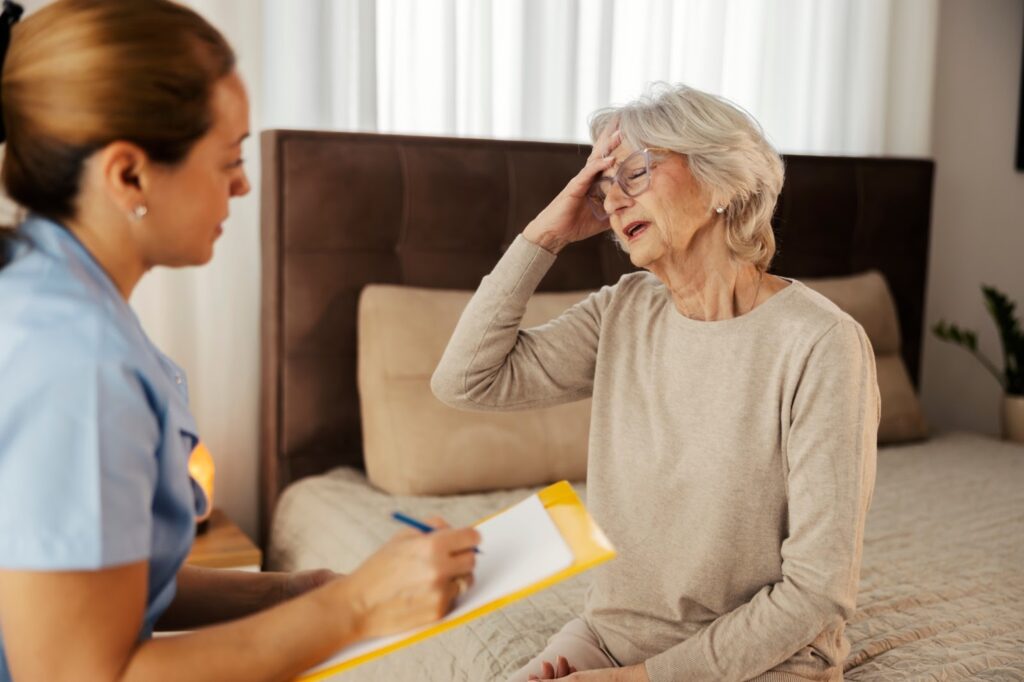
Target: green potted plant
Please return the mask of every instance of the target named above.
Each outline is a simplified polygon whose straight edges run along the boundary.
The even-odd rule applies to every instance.
[[[1024,443],[1024,336],[1019,319],[1013,314],[1017,305],[1004,294],[991,286],[981,286],[986,305],[998,328],[1002,346],[1004,363],[1002,371],[992,362],[978,351],[976,333],[941,320],[933,327],[933,332],[941,339],[962,346],[978,359],[1000,384],[1004,392],[1002,410],[1002,434],[1005,439]]]

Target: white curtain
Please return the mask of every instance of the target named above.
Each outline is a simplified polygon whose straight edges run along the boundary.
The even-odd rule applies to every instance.
[[[680,81],[729,97],[752,113],[783,152],[868,155],[883,154],[930,155],[931,94],[937,14],[937,0],[291,0],[188,0],[226,34],[240,56],[240,70],[251,91],[253,136],[243,149],[254,191],[236,202],[212,264],[204,268],[151,273],[140,286],[132,302],[154,340],[189,371],[194,413],[217,464],[217,500],[250,534],[256,529],[259,311],[259,180],[258,131],[273,126],[557,140],[587,140],[586,116],[598,107],[635,98],[651,80]]]
[[[267,125],[560,140],[586,140],[586,116],[598,107],[634,99],[650,81],[684,82],[728,97],[750,111],[784,152],[927,155],[930,147],[930,109],[937,11],[936,0],[344,0],[282,3],[266,0],[265,54],[268,65],[263,94]]]

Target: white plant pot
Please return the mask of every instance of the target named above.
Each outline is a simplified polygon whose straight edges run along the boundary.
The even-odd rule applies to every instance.
[[[1024,444],[1024,395],[1018,395],[1004,394],[1002,406],[1002,437],[1007,440]]]

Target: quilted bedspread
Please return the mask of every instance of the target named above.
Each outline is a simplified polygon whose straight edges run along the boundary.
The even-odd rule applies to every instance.
[[[882,448],[879,452],[876,489],[866,528],[859,607],[847,630],[853,648],[844,668],[846,680],[1024,680],[1024,448],[976,435],[948,434],[916,445]],[[373,488],[359,471],[339,469],[294,483],[282,496],[273,522],[268,560],[274,570],[299,570],[324,566],[347,573],[397,530],[389,515],[397,508],[422,516],[441,515],[454,524],[469,524],[508,506],[534,491],[527,489],[445,497],[394,497]],[[581,612],[587,581],[586,573],[463,626],[338,675],[338,680],[356,682],[373,680],[438,682],[502,680],[532,657],[565,622]]]

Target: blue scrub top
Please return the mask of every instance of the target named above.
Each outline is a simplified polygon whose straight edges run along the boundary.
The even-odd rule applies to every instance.
[[[33,215],[19,227],[13,261],[0,270],[0,569],[38,571],[97,569],[148,560],[148,595],[140,640],[151,636],[154,624],[173,599],[176,587],[175,575],[187,556],[194,537],[195,514],[205,512],[206,498],[187,472],[188,457],[198,441],[196,425],[187,405],[187,387],[183,371],[151,344],[134,313],[103,269],[67,230],[51,221]],[[0,681],[10,680],[0,632]]]

